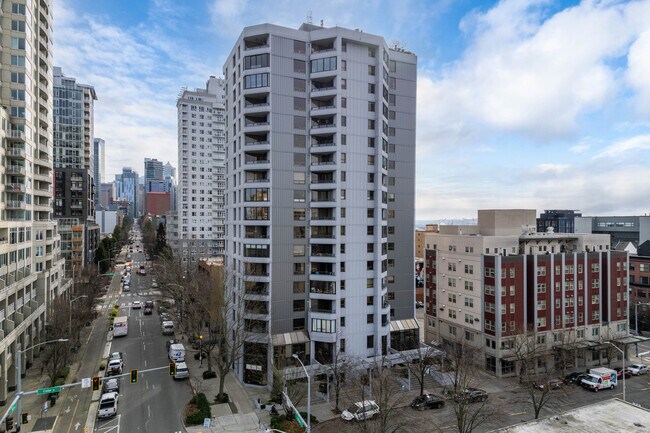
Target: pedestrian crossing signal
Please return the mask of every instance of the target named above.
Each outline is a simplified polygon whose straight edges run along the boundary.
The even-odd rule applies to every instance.
[[[176,364],[174,363],[169,363],[169,375],[171,376],[175,376],[176,372]]]
[[[92,380],[92,390],[95,391],[99,390],[100,388],[100,378],[98,377],[93,377]]]
[[[130,382],[133,383],[137,383],[138,379],[138,370],[136,369],[130,371]]]

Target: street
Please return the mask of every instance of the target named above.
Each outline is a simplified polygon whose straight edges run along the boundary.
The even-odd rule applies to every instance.
[[[131,384],[128,377],[120,378],[120,393],[118,403],[118,417],[107,420],[100,420],[96,423],[95,432],[126,432],[175,433],[184,431],[181,420],[183,407],[191,397],[191,390],[187,380],[174,381],[168,374],[167,368],[162,370],[139,374],[138,383]],[[141,276],[136,273],[140,263],[145,264],[145,255],[134,250],[132,254],[133,270],[131,274],[131,292],[121,292],[115,301],[120,305],[118,316],[128,316],[128,336],[113,339],[110,352],[123,352],[125,364],[123,374],[135,369],[141,370],[158,367],[166,367],[168,363],[165,341],[173,336],[162,336],[157,306],[152,315],[145,316],[142,309],[131,309],[133,301],[138,300],[142,302],[154,299],[156,291],[151,289],[152,275]]]

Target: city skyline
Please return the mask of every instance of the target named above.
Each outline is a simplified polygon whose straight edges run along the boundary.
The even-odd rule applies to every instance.
[[[101,4],[67,0],[55,4],[54,21],[59,37],[54,48],[54,63],[83,82],[92,82],[102,96],[97,112],[97,134],[112,143],[106,170],[110,177],[124,166],[140,167],[144,156],[177,163],[174,157],[177,137],[175,102],[181,88],[200,87],[209,75],[220,76],[224,57],[244,26],[268,22],[297,29],[311,11],[312,23],[329,27],[337,25],[384,35],[387,41],[395,40],[418,56],[416,215],[417,220],[472,217],[478,208],[578,208],[585,214],[643,214],[650,190],[649,184],[634,185],[629,179],[643,178],[650,155],[650,66],[641,54],[649,48],[650,1],[607,3],[546,1],[458,2],[413,1],[406,5],[381,2],[369,12],[363,2],[353,2],[323,9],[316,3],[279,2],[272,7],[251,2],[218,1],[172,2],[163,0],[140,2],[127,8],[119,1]]]

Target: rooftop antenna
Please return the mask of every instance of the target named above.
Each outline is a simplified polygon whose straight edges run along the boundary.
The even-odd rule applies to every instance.
[[[308,11],[307,16],[307,20],[308,24],[312,24],[312,11]]]

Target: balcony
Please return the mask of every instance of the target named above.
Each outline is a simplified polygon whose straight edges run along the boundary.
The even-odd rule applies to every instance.
[[[5,188],[7,192],[25,192],[26,188],[25,184],[19,183],[10,183],[6,184]]]
[[[268,138],[268,133],[254,134],[246,133],[244,142],[246,146],[262,146],[270,144]]]
[[[245,238],[250,239],[269,239],[268,230],[268,226],[245,226]]]
[[[10,130],[8,135],[7,138],[9,141],[13,141],[24,142],[25,140],[25,134],[23,131],[19,130],[11,129],[13,130]]]
[[[270,294],[268,288],[268,284],[259,282],[245,282],[245,295],[267,296]]]
[[[332,221],[336,220],[336,218],[334,210],[330,208],[329,209],[324,208],[320,208],[316,209],[311,209],[311,221]]]
[[[252,51],[267,48],[269,48],[269,35],[261,35],[249,37],[244,38],[244,51]]]
[[[334,314],[336,313],[335,306],[335,301],[330,300],[316,299],[312,299],[310,304],[312,313],[319,313]]]
[[[336,295],[336,283],[327,281],[315,281],[311,280],[310,283],[310,294],[332,295]]]
[[[17,210],[26,209],[26,205],[24,201],[20,200],[7,200],[4,206],[8,209]]]
[[[269,182],[270,180],[265,173],[262,175],[251,175],[251,173],[246,173],[245,183],[262,183],[264,184]]]
[[[311,198],[311,203],[332,203],[336,202],[336,196],[334,191],[329,192],[321,191],[312,191]]]
[[[318,79],[312,79],[312,83],[311,90],[312,93],[323,94],[330,94],[335,92],[328,93],[331,91],[335,91],[336,89],[335,82],[333,78],[322,78]]]
[[[313,276],[335,276],[336,274],[334,271],[334,264],[324,264],[318,263],[320,264],[312,264],[310,274]]]
[[[8,165],[6,171],[9,174],[15,175],[19,175],[24,176],[26,172],[25,171],[25,167],[17,165]]]

